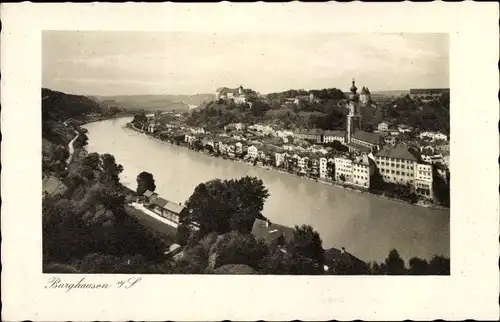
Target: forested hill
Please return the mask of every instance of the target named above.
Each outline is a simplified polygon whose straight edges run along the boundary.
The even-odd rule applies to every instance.
[[[93,113],[102,113],[102,108],[99,103],[85,96],[69,94],[44,88],[42,88],[41,98],[42,100],[42,120],[47,121],[45,120],[63,121],[73,117],[77,117]]]
[[[198,106],[204,102],[208,102],[214,99],[214,94],[196,94],[194,95],[129,95],[107,96],[96,96],[95,98],[98,102],[109,103],[113,103],[121,108],[130,109],[142,109],[146,111],[170,111],[174,110],[179,111],[187,111],[190,107],[190,105]]]

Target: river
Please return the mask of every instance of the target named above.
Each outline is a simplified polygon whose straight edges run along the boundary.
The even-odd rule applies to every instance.
[[[175,202],[185,202],[198,184],[216,178],[225,179],[241,177],[246,175],[258,177],[269,190],[270,196],[266,202],[263,212],[270,220],[287,226],[309,224],[319,232],[322,239],[324,248],[334,247],[338,248],[345,247],[347,251],[366,261],[383,261],[394,247],[407,262],[413,256],[429,259],[434,255],[449,256],[450,238],[450,210],[426,208],[315,182],[288,174],[209,156],[180,147],[157,141],[123,126],[132,119],[128,117],[91,123],[84,126],[88,131],[88,152],[109,153],[115,156],[117,163],[123,164],[124,170],[120,177],[123,184],[136,190],[136,176],[143,171],[153,173],[157,187],[155,191],[165,198]]]

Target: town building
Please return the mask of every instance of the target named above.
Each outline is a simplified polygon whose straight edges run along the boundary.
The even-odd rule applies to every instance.
[[[432,184],[433,178],[432,169],[432,165],[426,164],[417,164],[415,174],[415,181],[414,185],[415,189],[415,193],[420,196],[432,199]]]
[[[280,167],[285,165],[285,162],[287,158],[290,155],[286,152],[275,152],[275,163],[276,167]]]
[[[305,155],[299,155],[297,158],[297,164],[300,172],[305,173],[307,172],[308,167],[309,157]]]
[[[224,125],[224,130],[227,131],[231,130],[242,131],[245,129],[245,125],[242,123],[232,123],[225,126]]]
[[[364,130],[358,130],[353,133],[349,143],[348,142],[348,147],[350,152],[354,151],[358,151],[364,153],[376,152],[380,149],[381,143],[381,135],[377,133],[362,131]]]
[[[412,129],[408,126],[404,124],[399,124],[397,128],[400,133],[410,133]]]
[[[362,106],[368,106],[371,102],[371,94],[368,88],[366,87],[362,87],[359,98],[359,101]]]
[[[357,129],[361,128],[362,116],[360,111],[359,96],[357,93],[357,88],[355,84],[355,80],[353,79],[351,88],[350,89],[350,93],[348,97],[348,110],[347,121],[347,129],[346,140],[347,144],[351,143],[351,139],[353,135]]]
[[[259,150],[256,146],[252,145],[247,148],[247,153],[249,157],[250,158],[254,159],[258,157],[259,151]]]
[[[328,178],[333,180],[335,178],[330,178],[329,167],[334,167],[335,165],[334,159],[332,158],[321,157],[319,160],[319,174],[320,178],[324,179]]]
[[[294,137],[298,139],[307,140],[319,143],[323,142],[322,141],[322,131],[314,129],[310,130],[302,130],[296,131]]]
[[[149,206],[156,214],[177,224],[179,224],[180,220],[181,220],[185,213],[185,208],[180,204],[169,201],[157,196],[154,198],[149,198],[150,201]]]
[[[294,98],[293,102],[297,105],[302,102],[307,102],[311,103],[315,102],[315,98],[313,93],[308,94],[310,95],[298,95],[298,96]]]
[[[186,134],[184,138],[184,141],[189,144],[191,145],[192,144],[197,140],[197,137],[195,135],[191,134]]]
[[[213,138],[209,137],[204,137],[202,140],[203,147],[204,146],[212,146],[210,147],[215,148],[215,144]]]
[[[382,123],[379,123],[377,127],[378,131],[384,132],[388,131],[389,127],[388,123],[384,122],[380,122]]]
[[[269,221],[259,219],[255,219],[252,229],[252,235],[258,240],[262,240],[269,246],[283,246],[288,243],[293,241],[294,237],[294,229],[292,228],[273,223]]]
[[[448,140],[448,136],[445,134],[438,132],[433,132],[427,131],[419,134],[419,138],[421,139],[425,139],[433,141],[446,141]]]
[[[352,166],[352,159],[345,157],[336,157],[334,158],[335,170],[335,181],[343,182],[348,183],[346,182],[351,182],[352,178],[353,171]]]
[[[364,156],[356,158],[346,157],[334,157],[335,171],[335,180],[344,183],[366,188],[370,188],[370,177],[372,172],[371,167],[367,155],[362,155]]]
[[[369,161],[367,155],[363,155],[363,156],[357,159],[352,161],[352,176],[351,183],[357,186],[368,188],[370,187],[370,183],[371,169]]]
[[[386,147],[375,154],[376,163],[380,173],[384,181],[404,185],[409,185],[414,188],[415,194],[428,198],[432,198],[432,165],[428,164],[420,163],[418,158],[409,150],[408,146],[403,145],[399,145],[395,147]]]
[[[393,148],[387,147],[379,151],[374,155],[377,166],[384,181],[394,183],[405,185],[414,185],[415,170],[418,160],[409,150],[407,146],[400,145]]]
[[[147,132],[150,133],[154,133],[156,131],[157,127],[158,126],[154,123],[149,123],[147,127]]]
[[[450,89],[448,88],[434,88],[430,89],[410,89],[409,94],[412,99],[416,99],[417,98],[424,101],[433,100],[438,98],[443,94],[448,93],[449,95]]]
[[[386,135],[383,139],[384,144],[386,145],[390,145],[395,146],[397,142],[397,137],[392,135]]]
[[[198,128],[192,128],[190,129],[192,134],[205,134],[205,132],[204,128],[200,127],[196,127]]]
[[[345,144],[345,132],[341,131],[325,131],[323,134],[323,143],[329,143],[334,141],[338,141],[342,143],[343,144]]]
[[[215,96],[216,100],[221,100],[232,101],[235,103],[239,104],[243,104],[247,102],[247,97],[242,86],[240,86],[239,88],[233,89],[225,87],[219,88],[216,91]]]

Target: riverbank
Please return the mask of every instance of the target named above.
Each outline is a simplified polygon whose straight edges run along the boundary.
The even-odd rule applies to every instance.
[[[381,199],[388,200],[402,204],[437,210],[449,210],[449,208],[434,204],[426,201],[420,200],[415,203],[410,202],[406,200],[392,197],[377,193],[373,193],[367,189],[337,182],[329,180],[298,175],[272,166],[267,166],[257,163],[250,162],[240,159],[217,156],[204,150],[195,150],[184,144],[176,144],[172,142],[158,138],[145,131],[138,129],[128,122],[124,127],[145,135],[149,139],[157,141],[157,142],[171,145],[219,159],[220,158],[234,162],[248,165],[262,169],[290,175],[297,178],[301,178],[337,188],[377,197]]]

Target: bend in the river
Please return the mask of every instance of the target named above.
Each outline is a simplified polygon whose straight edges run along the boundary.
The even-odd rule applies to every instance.
[[[334,247],[338,248],[345,247],[347,251],[366,261],[383,261],[394,247],[407,262],[413,256],[429,259],[434,255],[449,256],[450,230],[449,224],[450,212],[445,209],[431,209],[319,183],[291,175],[205,155],[180,147],[157,141],[123,126],[132,119],[128,117],[91,123],[84,126],[88,131],[88,152],[111,153],[124,168],[120,180],[127,186],[135,190],[137,175],[143,171],[152,172],[157,186],[156,191],[165,198],[175,202],[185,202],[198,184],[216,178],[225,179],[241,177],[247,175],[261,178],[271,194],[264,206],[264,215],[274,222],[289,226],[304,224],[310,224],[320,233],[324,248]]]

